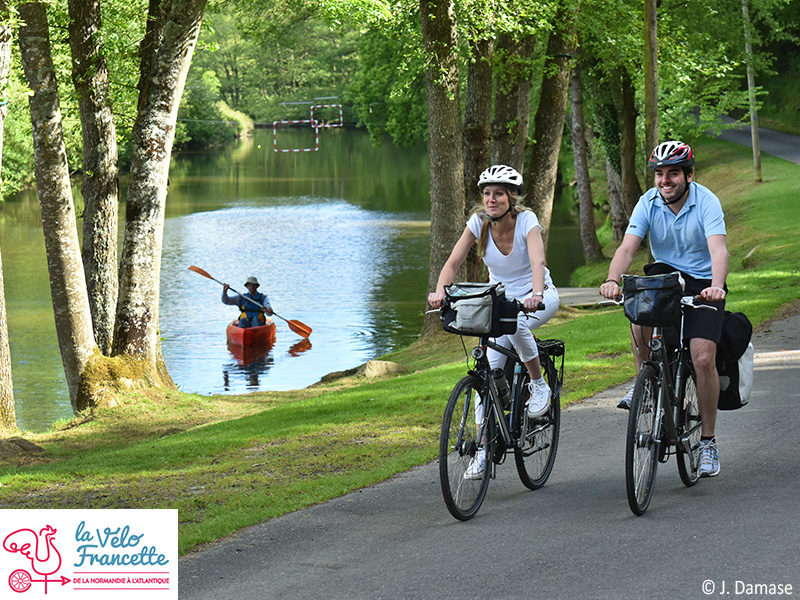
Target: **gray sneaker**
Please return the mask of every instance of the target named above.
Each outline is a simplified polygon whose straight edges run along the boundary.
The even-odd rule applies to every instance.
[[[467,480],[478,480],[482,479],[486,464],[486,452],[485,448],[480,448],[472,459],[465,472],[463,477]]]
[[[626,393],[617,405],[617,408],[626,410],[630,410],[633,392],[635,386],[632,385],[627,391]]]
[[[698,475],[701,477],[709,477],[718,476],[720,469],[718,451],[715,438],[709,440],[701,440],[699,444],[699,458]]]

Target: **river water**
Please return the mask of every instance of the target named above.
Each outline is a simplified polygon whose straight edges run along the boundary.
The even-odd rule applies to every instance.
[[[182,391],[206,394],[295,389],[313,384],[327,373],[349,369],[413,341],[421,328],[428,274],[429,246],[429,168],[426,148],[400,149],[388,143],[376,149],[361,130],[321,129],[318,152],[274,153],[272,130],[260,130],[229,148],[175,156],[171,169],[161,275],[160,331],[164,360],[173,379]],[[72,415],[56,339],[39,212],[35,194],[28,192],[7,203],[0,214],[0,230],[18,427],[38,431]],[[314,330],[306,342],[276,316],[277,338],[273,347],[247,356],[226,341],[225,328],[239,311],[220,302],[222,286],[187,269],[194,264],[243,293],[246,277],[256,275],[278,316],[301,321]],[[556,224],[551,233],[549,263],[557,285],[565,285],[569,273],[583,261],[576,227],[572,223]],[[314,135],[307,131],[279,130],[279,148],[314,147]]]

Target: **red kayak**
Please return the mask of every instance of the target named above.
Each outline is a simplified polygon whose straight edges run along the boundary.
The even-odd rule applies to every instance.
[[[276,327],[274,323],[271,319],[267,319],[267,323],[263,326],[244,328],[238,327],[237,323],[232,323],[227,326],[226,332],[228,343],[233,345],[245,347],[266,346],[274,344],[276,337]]]

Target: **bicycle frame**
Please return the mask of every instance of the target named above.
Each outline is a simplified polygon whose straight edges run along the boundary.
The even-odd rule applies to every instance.
[[[521,408],[516,392],[518,379],[521,373],[519,358],[516,352],[498,345],[488,338],[481,337],[478,346],[473,348],[472,355],[476,362],[475,369],[471,369],[469,373],[474,375],[482,381],[484,389],[489,393],[483,396],[490,398],[491,408],[484,406],[481,425],[479,431],[479,439],[485,439],[491,416],[498,424],[500,434],[507,448],[515,448],[519,446],[519,440],[525,436],[514,435],[520,432],[513,432],[505,413],[496,384],[492,375],[486,349],[491,348],[503,354],[514,362],[515,366],[514,378],[512,384],[512,396],[510,413],[512,417],[511,423],[516,422],[513,418]]]
[[[681,444],[688,455],[692,455],[688,439],[700,424],[683,433],[678,440],[677,422],[678,412],[680,408],[691,363],[690,349],[684,344],[684,315],[682,310],[678,339],[679,341],[674,360],[670,356],[670,352],[663,338],[665,327],[654,327],[648,344],[650,348],[650,359],[643,362],[656,370],[659,390],[656,407],[658,427],[655,438],[660,450],[661,443],[667,443],[666,456],[669,456],[669,447]],[[694,304],[694,296],[684,296],[681,301],[681,305],[696,308],[702,307]]]

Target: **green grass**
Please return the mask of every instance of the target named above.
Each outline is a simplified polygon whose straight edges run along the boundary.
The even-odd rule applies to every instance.
[[[450,390],[467,369],[462,344],[456,336],[439,335],[383,357],[404,364],[410,373],[388,379],[368,381],[362,376],[351,376],[306,389],[289,392],[210,397],[170,392],[127,393],[119,406],[84,415],[45,434],[25,436],[46,448],[45,456],[0,466],[0,508],[179,508],[179,536],[181,553],[240,529],[385,479],[435,457],[441,414]],[[764,183],[751,182],[750,150],[707,139],[696,147],[701,165],[697,179],[719,194],[727,215],[731,261],[729,308],[746,312],[755,325],[775,315],[780,308],[800,298],[800,247],[795,231],[800,167],[764,156]],[[567,341],[564,404],[570,404],[632,377],[633,368],[628,343],[628,324],[620,309],[595,307],[583,309],[563,308],[538,334]],[[605,279],[607,264],[582,268],[574,277],[584,285],[597,285]]]

